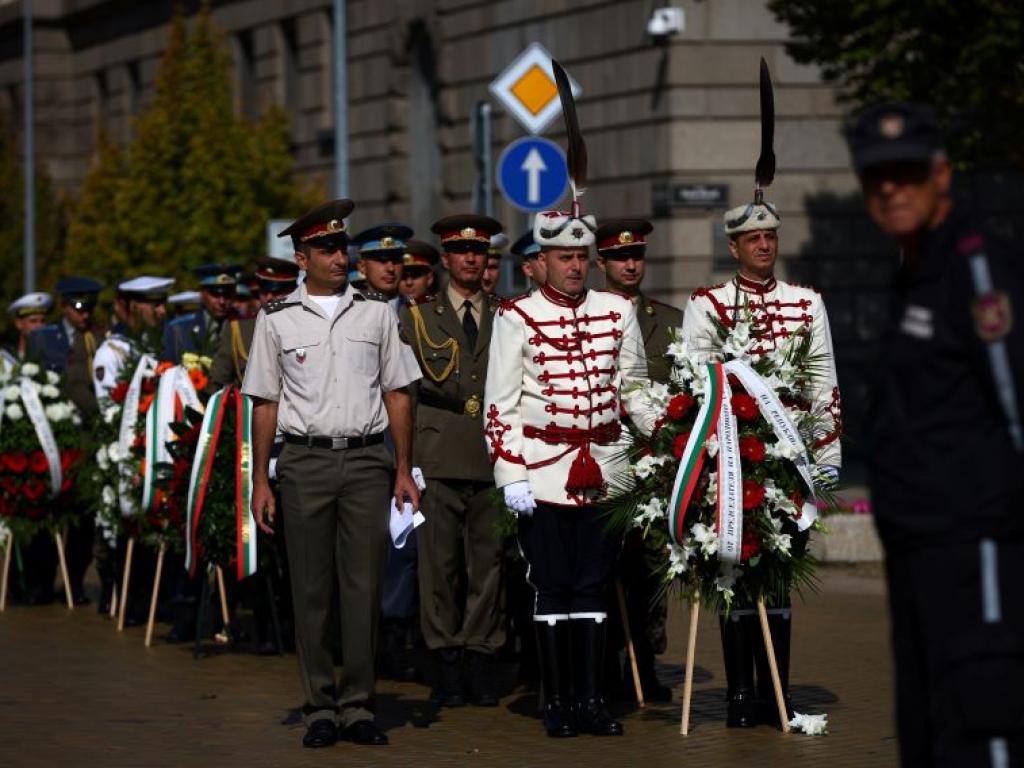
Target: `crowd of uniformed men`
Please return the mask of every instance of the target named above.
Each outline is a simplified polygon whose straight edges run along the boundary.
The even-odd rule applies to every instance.
[[[647,220],[596,220],[578,210],[543,212],[511,248],[532,288],[523,296],[501,299],[493,294],[508,239],[495,219],[473,214],[445,217],[432,226],[439,249],[398,223],[375,226],[350,237],[351,200],[334,200],[309,212],[280,234],[292,238],[296,261],[260,258],[253,273],[218,264],[197,268],[198,292],[169,295],[174,281],[147,275],[118,284],[109,329],[93,320],[100,283],[78,277],[58,281],[60,320],[44,326],[52,302],[46,294],[29,294],[9,305],[19,337],[7,358],[37,356],[66,375],[68,393],[88,418],[119,375],[119,362],[136,334],[160,327],[168,306],[180,314],[162,325],[162,357],[176,362],[187,350],[211,351],[210,387],[235,383],[253,398],[253,512],[262,531],[285,539],[309,747],[328,746],[341,737],[362,744],[388,743],[372,714],[375,675],[416,676],[409,649],[424,646],[432,659],[432,700],[441,707],[495,706],[499,695],[495,662],[508,647],[522,651],[524,675],[542,680],[544,729],[552,737],[622,734],[604,699],[623,693],[621,620],[628,622],[647,699],[670,697],[655,675],[655,656],[665,650],[665,602],[642,541],[610,535],[597,502],[623,465],[624,423],[649,433],[655,417],[628,396],[630,382],[670,376],[664,352],[684,313],[644,294]],[[904,249],[893,326],[870,423],[880,530],[889,552],[901,737],[906,764],[928,764],[936,744],[967,761],[1014,747],[1012,712],[993,718],[978,685],[999,691],[1019,645],[1020,610],[1001,600],[994,553],[1005,537],[1018,549],[1020,525],[1006,522],[1006,500],[1019,481],[1019,325],[1012,324],[1017,275],[949,200],[949,167],[930,111],[899,103],[867,111],[848,135],[870,216]],[[820,294],[776,279],[779,213],[760,197],[725,213],[724,226],[739,271],[732,281],[694,292],[682,324],[687,343],[713,357],[720,324],[731,325],[738,311],[750,312],[761,355],[803,327],[826,362],[815,399],[827,425],[814,448],[816,480],[832,485],[839,472],[840,402],[827,320]],[[777,721],[760,627],[746,605],[721,621],[731,727]],[[94,541],[90,520],[69,536],[69,563],[76,602],[86,602],[81,581]],[[426,518],[401,549],[389,541],[387,508],[409,503]],[[788,690],[790,605],[769,612],[783,688]],[[44,545],[34,541],[24,560],[37,570],[28,600],[48,599],[53,574],[39,573]],[[986,477],[982,501],[948,486],[965,466]],[[944,611],[974,631],[974,641],[949,644],[939,627]],[[962,572],[982,583],[983,620],[953,581]],[[928,422],[947,396],[955,398],[960,427]],[[626,588],[628,616],[618,617],[608,596],[616,580]],[[936,467],[949,465],[944,485],[920,499]],[[587,289],[591,246],[605,285]],[[505,508],[518,517],[515,536],[502,534]],[[928,586],[934,577],[950,584],[942,603]],[[953,393],[933,387],[946,375],[957,380]],[[340,644],[345,676],[335,678],[335,652]],[[349,246],[358,247],[357,269],[351,269]],[[981,565],[970,558],[981,540]]]

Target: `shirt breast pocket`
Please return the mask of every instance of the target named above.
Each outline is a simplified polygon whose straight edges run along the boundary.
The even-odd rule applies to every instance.
[[[298,334],[283,334],[281,340],[281,363],[284,373],[296,381],[305,381],[311,377],[313,369],[322,364],[320,357],[323,347],[323,340],[313,336]]]
[[[351,366],[353,370],[367,376],[374,377],[378,375],[380,367],[380,358],[381,338],[371,329],[350,329],[345,332],[344,337],[345,350],[344,363]]]

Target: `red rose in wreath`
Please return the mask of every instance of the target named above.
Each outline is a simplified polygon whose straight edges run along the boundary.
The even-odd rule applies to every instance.
[[[756,436],[746,436],[739,439],[739,450],[741,458],[756,463],[762,462],[766,455],[764,443],[759,440]]]
[[[690,437],[690,433],[688,432],[678,435],[674,438],[672,452],[676,459],[681,459],[685,451],[687,443]]]
[[[765,495],[765,489],[760,484],[753,480],[743,480],[743,501],[742,505],[744,510],[754,509],[760,505],[764,499]]]
[[[38,474],[43,474],[47,472],[49,468],[49,463],[44,452],[41,450],[34,450],[30,456],[29,461],[29,465],[32,472]]]
[[[41,498],[46,492],[46,488],[45,484],[35,478],[31,478],[25,482],[22,488],[22,494],[30,501],[35,501]]]
[[[10,452],[4,456],[5,464],[8,470],[14,473],[20,473],[25,472],[29,465],[29,461],[25,454],[21,452]]]
[[[677,421],[683,419],[693,406],[695,402],[694,398],[685,393],[676,395],[669,401],[667,408],[667,415],[672,419]]]
[[[119,381],[110,392],[110,397],[114,402],[119,404],[123,403],[126,398],[127,392],[130,384],[126,381]]]
[[[745,421],[749,421],[756,418],[759,411],[755,400],[749,395],[745,393],[734,394],[731,400],[731,406],[738,419]]]
[[[18,495],[21,483],[19,479],[9,476],[0,477],[0,485],[8,496],[16,496]]]

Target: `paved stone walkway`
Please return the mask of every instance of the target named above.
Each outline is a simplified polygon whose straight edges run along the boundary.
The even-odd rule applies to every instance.
[[[828,712],[832,732],[827,737],[787,736],[766,727],[740,732],[724,728],[724,682],[714,617],[701,616],[692,730],[688,739],[678,735],[687,614],[684,605],[672,608],[670,645],[659,672],[677,693],[675,703],[625,713],[626,737],[618,739],[583,737],[557,742],[546,739],[535,716],[534,696],[522,691],[511,693],[497,709],[433,710],[421,685],[381,683],[378,709],[392,746],[377,750],[343,743],[329,750],[301,750],[303,727],[286,721],[300,694],[295,658],[223,653],[192,661],[190,648],[157,643],[145,650],[141,627],[117,633],[111,621],[97,615],[92,607],[70,611],[57,605],[40,608],[9,607],[0,617],[0,766],[218,766],[559,766],[627,766],[693,768],[700,766],[887,766],[896,764],[884,583],[878,566],[838,567],[823,568],[821,590],[795,607],[793,697],[798,712]]]

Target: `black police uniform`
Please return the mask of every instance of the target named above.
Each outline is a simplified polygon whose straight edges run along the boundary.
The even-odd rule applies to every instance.
[[[867,421],[873,505],[886,552],[896,669],[897,713],[903,765],[1015,765],[1024,758],[1024,604],[1019,597],[1024,591],[1024,516],[1019,508],[1024,492],[1024,456],[1014,438],[1024,404],[1024,288],[1020,267],[1012,255],[956,208],[938,228],[921,237],[916,255],[906,260],[899,271]]]

